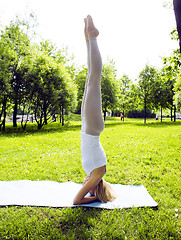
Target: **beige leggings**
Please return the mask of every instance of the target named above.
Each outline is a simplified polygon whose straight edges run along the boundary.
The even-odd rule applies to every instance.
[[[97,43],[97,39],[95,38],[91,38],[87,43],[88,68],[88,74],[87,79],[85,85],[84,94],[82,102],[81,111],[82,125],[82,129],[81,129],[84,133],[97,136],[98,135],[103,131],[104,127],[104,122],[102,112],[102,108],[101,87],[101,79],[102,65],[102,61],[101,57]]]

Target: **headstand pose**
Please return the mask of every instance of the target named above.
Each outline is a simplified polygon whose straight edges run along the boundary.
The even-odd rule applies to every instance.
[[[105,202],[111,201],[115,198],[112,190],[109,184],[102,179],[106,171],[106,166],[107,162],[105,153],[100,143],[99,138],[100,134],[104,128],[104,122],[102,114],[101,84],[102,61],[96,39],[99,34],[98,30],[94,26],[91,16],[88,15],[84,20],[85,24],[85,35],[87,47],[88,63],[88,74],[87,79],[85,85],[84,94],[82,102],[81,113],[82,124],[81,133],[81,145],[82,161],[82,165],[87,175],[84,182],[82,187],[75,197],[73,203],[75,205],[92,202],[98,200]],[[92,197],[85,197],[89,191]]]

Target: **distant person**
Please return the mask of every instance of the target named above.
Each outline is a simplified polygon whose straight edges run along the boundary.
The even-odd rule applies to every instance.
[[[177,28],[179,39],[180,53],[181,51],[181,0],[173,0],[174,9],[176,21]]]
[[[158,120],[158,114],[156,114],[156,120]]]
[[[84,94],[82,102],[81,111],[82,126],[81,131],[81,145],[82,161],[82,165],[87,175],[81,189],[79,191],[76,195],[73,202],[75,205],[93,202],[93,201],[98,200],[102,202],[106,202],[111,201],[115,198],[112,190],[110,186],[103,178],[103,177],[106,172],[106,166],[107,164],[106,155],[100,143],[100,135],[104,128],[104,120],[102,114],[101,84],[102,61],[97,42],[97,37],[99,34],[98,30],[94,26],[92,18],[88,15],[86,19],[84,19],[85,25],[85,35],[87,47],[88,71],[88,76],[85,85]],[[89,197],[86,196],[88,192],[92,195]]]
[[[122,122],[123,119],[123,115],[122,112],[120,116]]]

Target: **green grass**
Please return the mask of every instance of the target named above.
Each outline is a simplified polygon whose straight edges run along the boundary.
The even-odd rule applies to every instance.
[[[121,122],[118,117],[113,120],[110,117],[106,122],[106,126],[101,135],[101,142],[107,155],[108,164],[105,180],[112,183],[127,184],[142,184],[146,187],[153,198],[159,205],[157,210],[149,208],[140,208],[108,210],[104,210],[80,207],[74,208],[50,208],[28,207],[4,207],[0,208],[0,239],[112,239],[181,239],[181,186],[181,120],[174,123],[166,120],[162,123],[149,120],[147,124],[143,124],[143,120],[128,120]],[[69,180],[76,182],[83,182],[85,175],[81,165],[80,140],[80,117],[75,117],[66,126],[62,127],[57,123],[50,123],[38,132],[36,129],[37,125],[29,124],[25,132],[23,132],[20,127],[13,134],[14,129],[8,124],[5,133],[0,133],[0,180],[6,181],[23,179],[36,180],[49,180],[61,182],[65,182]]]

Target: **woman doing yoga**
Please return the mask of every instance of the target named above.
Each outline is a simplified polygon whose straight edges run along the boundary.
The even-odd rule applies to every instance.
[[[104,122],[102,114],[101,84],[102,61],[96,39],[99,34],[98,30],[94,26],[92,18],[88,15],[86,19],[84,19],[85,25],[85,35],[87,47],[88,63],[88,74],[87,79],[85,85],[84,94],[82,102],[81,113],[82,124],[81,133],[81,145],[82,161],[82,165],[87,175],[84,182],[82,187],[77,194],[74,199],[73,204],[78,205],[78,204],[89,203],[98,200],[104,202],[112,201],[115,197],[111,188],[109,184],[102,179],[106,171],[106,166],[107,162],[105,153],[100,143],[99,137],[104,128]],[[91,195],[91,197],[86,197],[88,191]]]

